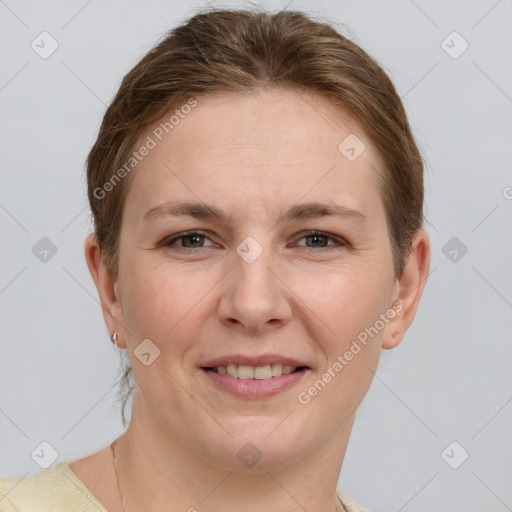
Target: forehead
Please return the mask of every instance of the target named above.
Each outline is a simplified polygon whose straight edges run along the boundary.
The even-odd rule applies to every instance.
[[[302,147],[316,148],[320,151],[327,149],[331,151],[338,149],[341,136],[356,135],[362,140],[367,138],[359,124],[343,109],[324,97],[307,92],[290,89],[278,88],[267,90],[261,90],[254,93],[218,93],[198,98],[193,109],[185,109],[185,103],[175,109],[177,115],[167,114],[152,127],[151,132],[158,142],[168,142],[178,147],[183,140],[199,149],[209,149],[230,150],[234,153],[238,150],[262,149],[277,155],[290,147],[296,150]]]
[[[288,89],[273,89],[252,94],[230,93],[198,97],[193,108],[176,108],[145,131],[138,141],[152,140],[154,146],[136,167],[129,193],[130,198],[148,208],[169,200],[168,196],[177,193],[200,200],[206,193],[226,202],[229,197],[238,197],[243,201],[243,196],[259,197],[262,202],[296,202],[307,192],[309,201],[318,199],[328,191],[334,200],[341,195],[355,207],[357,196],[365,195],[369,208],[378,194],[379,155],[357,122],[329,100],[320,96]]]

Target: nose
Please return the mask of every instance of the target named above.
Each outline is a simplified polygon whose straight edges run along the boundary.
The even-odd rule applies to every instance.
[[[278,264],[266,250],[254,261],[249,263],[237,255],[234,259],[234,266],[223,281],[222,295],[218,310],[219,318],[222,323],[231,329],[236,328],[246,333],[257,334],[262,334],[283,326],[290,321],[292,311],[290,300],[290,291],[280,273]]]

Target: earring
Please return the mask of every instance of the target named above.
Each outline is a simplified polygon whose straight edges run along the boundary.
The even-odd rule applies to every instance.
[[[117,343],[118,341],[118,337],[117,332],[115,332],[111,335],[111,339],[114,344],[115,344],[116,348],[119,348]]]

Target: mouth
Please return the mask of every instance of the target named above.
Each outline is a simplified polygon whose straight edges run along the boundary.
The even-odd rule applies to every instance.
[[[268,356],[260,358],[252,359],[241,357],[229,357],[230,361],[219,359],[208,362],[200,367],[202,374],[206,376],[208,385],[238,398],[251,399],[258,399],[267,398],[283,392],[297,385],[308,372],[312,371],[310,367],[303,365],[298,361],[286,358]],[[238,359],[239,364],[235,364],[234,359]],[[281,362],[274,362],[279,358]]]
[[[221,365],[214,367],[202,367],[203,370],[243,380],[266,380],[278,378],[285,375],[302,371],[309,368],[305,366],[295,367],[291,365],[275,364],[270,364],[259,366],[228,364],[227,366]]]

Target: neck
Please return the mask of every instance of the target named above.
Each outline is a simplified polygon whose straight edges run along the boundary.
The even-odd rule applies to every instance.
[[[310,455],[279,465],[257,465],[246,471],[237,471],[198,457],[185,444],[165,435],[151,421],[143,421],[135,400],[130,424],[125,433],[116,440],[115,451],[123,512],[166,510],[172,502],[172,510],[184,510],[192,512],[206,508],[212,512],[229,512],[242,509],[246,512],[296,512],[306,510],[310,512],[337,512],[345,510],[335,494],[338,479],[353,421],[353,416],[344,432],[339,433],[322,446],[317,447]]]

